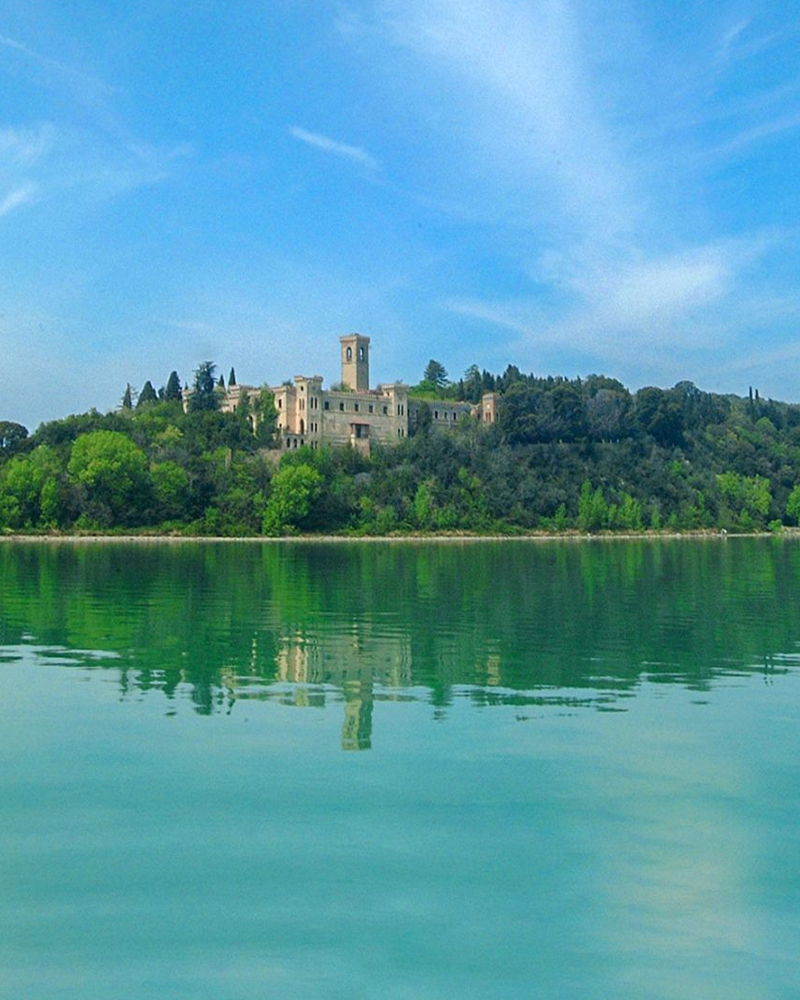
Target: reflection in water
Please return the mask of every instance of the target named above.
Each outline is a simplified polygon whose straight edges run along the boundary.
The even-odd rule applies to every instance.
[[[60,661],[118,671],[121,693],[159,691],[173,701],[188,696],[200,714],[229,711],[242,699],[275,699],[301,707],[321,706],[332,698],[343,702],[342,748],[365,749],[371,747],[373,701],[424,692],[439,713],[459,694],[480,705],[515,704],[522,715],[539,704],[620,709],[642,682],[679,683],[703,693],[720,677],[761,669],[767,678],[789,669],[800,638],[800,546],[792,540],[732,539],[727,542],[650,540],[634,542],[551,543],[339,544],[164,543],[140,544],[0,544],[0,647],[39,645]]]

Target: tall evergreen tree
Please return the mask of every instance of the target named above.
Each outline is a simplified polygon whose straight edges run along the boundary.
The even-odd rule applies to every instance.
[[[154,403],[158,401],[158,397],[154,388],[150,380],[147,380],[144,385],[139,395],[137,403],[137,409],[150,404]]]
[[[189,407],[192,412],[215,410],[219,409],[219,401],[215,389],[215,364],[209,361],[205,361],[200,364],[195,372],[193,392],[190,398]]]
[[[231,387],[237,384],[236,379],[235,371],[233,367],[232,367],[229,374],[228,386]]]
[[[122,402],[122,408],[126,410],[131,410],[133,405],[132,396],[132,392],[130,384],[127,384],[123,397]]]
[[[442,388],[447,384],[448,374],[444,366],[438,361],[431,359],[425,369],[424,374],[424,380],[434,383],[438,388]]]
[[[179,377],[176,371],[171,371],[164,393],[164,399],[168,401],[180,401],[182,398],[181,386]]]

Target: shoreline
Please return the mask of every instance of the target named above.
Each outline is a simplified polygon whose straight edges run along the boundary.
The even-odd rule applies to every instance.
[[[575,532],[508,535],[409,534],[384,536],[320,535],[273,536],[200,536],[145,534],[14,534],[0,535],[0,543],[79,544],[137,543],[142,544],[195,544],[199,543],[296,544],[366,543],[373,544],[462,544],[496,542],[519,542],[538,543],[551,542],[650,541],[664,540],[725,541],[736,538],[778,538],[787,540],[800,538],[800,528],[787,527],[778,533],[766,531],[739,533],[707,530],[679,532],[645,531],[634,533],[630,532],[584,533]]]

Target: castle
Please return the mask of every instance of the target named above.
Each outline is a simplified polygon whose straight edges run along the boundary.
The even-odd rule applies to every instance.
[[[280,449],[286,450],[306,445],[312,448],[351,446],[368,455],[371,441],[386,445],[400,442],[415,428],[421,407],[425,402],[430,407],[432,427],[452,429],[461,416],[467,415],[488,424],[496,421],[497,393],[486,393],[479,404],[452,400],[425,400],[409,396],[409,386],[401,382],[383,383],[371,390],[369,376],[369,337],[354,333],[340,337],[341,361],[341,383],[333,388],[323,389],[323,377],[296,375],[294,381],[270,388],[274,398]],[[253,386],[229,385],[220,406],[225,413],[236,410],[245,394],[251,401],[257,399],[261,390]]]

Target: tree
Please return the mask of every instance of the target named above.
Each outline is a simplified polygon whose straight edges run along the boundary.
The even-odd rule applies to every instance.
[[[18,423],[7,421],[0,421],[0,452],[7,455],[12,454],[28,436],[28,431],[26,427]]]
[[[273,477],[271,492],[265,508],[262,525],[264,533],[268,535],[278,535],[294,533],[309,514],[313,503],[320,494],[323,480],[318,470],[308,464],[290,464],[281,468]]]
[[[121,405],[123,410],[131,410],[133,405],[132,392],[131,386],[128,382],[123,396]]]
[[[274,444],[277,427],[277,411],[274,404],[274,395],[267,386],[263,386],[253,409],[254,423],[254,428],[257,440],[262,446],[268,446]]]
[[[136,405],[137,409],[149,405],[158,401],[158,397],[154,388],[150,380],[147,380],[144,385],[139,395]]]
[[[432,426],[432,412],[429,404],[423,401],[419,405],[416,423],[414,429],[414,434],[424,435],[429,434]]]
[[[233,367],[232,367],[229,374],[228,386],[231,387],[237,384],[236,379],[235,371]]]
[[[49,481],[55,481],[60,471],[60,464],[56,450],[48,445],[40,445],[28,454],[13,456],[4,469],[1,491],[3,498],[2,506],[5,512],[5,520],[8,527],[34,527],[40,523],[42,492]]]
[[[180,380],[177,372],[173,370],[170,374],[167,383],[164,394],[165,401],[182,401],[182,394]]]
[[[152,465],[151,476],[154,495],[161,516],[166,519],[173,519],[179,517],[185,510],[189,487],[189,477],[185,470],[174,461],[166,461]]]
[[[103,518],[111,518],[110,523],[128,524],[136,520],[136,514],[143,505],[148,484],[146,455],[127,435],[116,431],[98,430],[79,437],[73,445],[67,469],[70,480],[83,492],[84,512],[101,512]]]
[[[444,366],[439,362],[431,359],[426,366],[423,379],[432,383],[439,389],[443,388],[447,384],[448,378],[448,374]]]
[[[224,391],[225,389],[225,383],[224,378],[221,374],[217,383],[218,388]]]
[[[786,507],[786,514],[795,524],[800,524],[800,485],[796,485],[791,491],[787,500]]]
[[[483,391],[482,378],[480,370],[477,365],[473,364],[465,371],[463,379],[463,395],[465,399],[477,404],[481,399]]]
[[[195,372],[193,390],[189,400],[189,412],[213,411],[219,409],[219,400],[215,388],[215,364],[209,361],[201,362]]]

